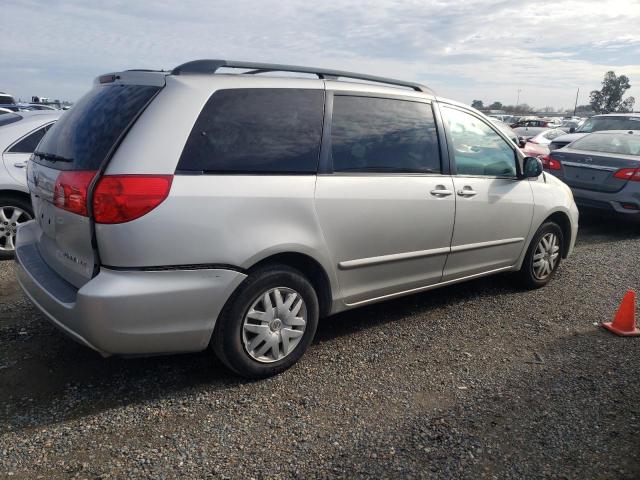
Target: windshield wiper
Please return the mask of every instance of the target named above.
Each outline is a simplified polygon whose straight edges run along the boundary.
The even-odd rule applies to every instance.
[[[56,161],[65,162],[73,162],[73,159],[58,155],[49,153],[39,152],[34,152],[34,156],[36,156],[42,159],[53,162],[58,162]]]

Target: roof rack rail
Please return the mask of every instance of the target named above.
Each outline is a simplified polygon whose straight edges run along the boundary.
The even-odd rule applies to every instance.
[[[337,70],[299,66],[280,64],[275,64],[224,60],[204,59],[191,61],[180,65],[174,68],[171,73],[174,75],[189,74],[214,74],[219,68],[231,68],[246,69],[251,70],[245,74],[256,74],[268,72],[287,72],[304,73],[316,75],[320,79],[328,79],[347,78],[410,88],[416,91],[435,94],[430,88],[417,83],[382,77]]]

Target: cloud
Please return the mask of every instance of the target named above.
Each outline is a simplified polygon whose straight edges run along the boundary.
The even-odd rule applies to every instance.
[[[77,99],[100,73],[130,68],[169,68],[194,58],[226,58],[333,67],[420,81],[431,85],[438,93],[470,103],[473,98],[513,104],[520,88],[522,101],[538,106],[570,106],[579,87],[582,103],[587,103],[588,91],[598,88],[604,73],[611,69],[629,76],[634,86],[630,92],[640,98],[640,3],[635,0],[609,0],[605,10],[601,1],[493,0],[446,1],[436,0],[323,1],[283,0],[279,1],[241,0],[226,2],[210,0],[155,1],[146,0],[91,3],[79,0],[16,0],[3,7],[3,15],[26,27],[6,31],[0,46],[0,88],[27,99],[32,95]]]

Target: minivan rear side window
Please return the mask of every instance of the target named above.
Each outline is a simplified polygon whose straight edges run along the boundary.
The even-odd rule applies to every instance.
[[[103,161],[136,117],[161,88],[156,86],[121,84],[113,84],[106,86],[97,86],[80,99],[73,108],[64,113],[45,136],[34,154],[34,161],[58,170],[97,170]]]
[[[331,132],[333,171],[338,172],[441,173],[441,166],[438,139],[431,105],[426,103],[384,98],[336,95],[334,99]]]
[[[321,140],[324,104],[324,91],[308,89],[262,89],[227,89],[216,91],[208,100],[195,123],[181,156],[177,168],[177,172],[231,173],[316,173]]]

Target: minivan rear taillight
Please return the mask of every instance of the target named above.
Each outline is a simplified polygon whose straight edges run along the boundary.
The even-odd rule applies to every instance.
[[[127,222],[138,218],[146,214],[155,208],[166,199],[169,193],[173,179],[173,175],[107,175],[100,178],[95,188],[93,196],[93,216],[96,223],[111,224]]]
[[[97,172],[95,171],[62,171],[58,176],[54,188],[54,195],[53,202],[55,206],[64,210],[83,216],[87,216],[87,192],[90,185]]]

